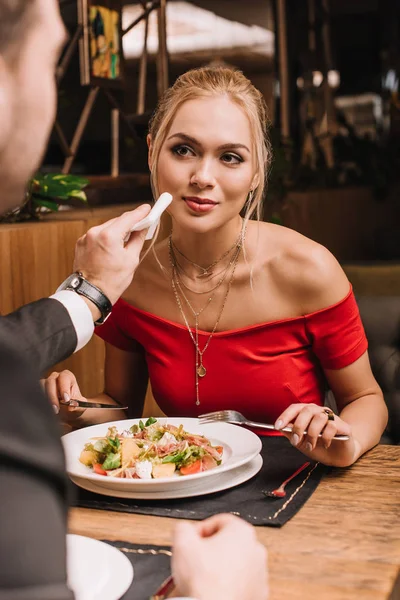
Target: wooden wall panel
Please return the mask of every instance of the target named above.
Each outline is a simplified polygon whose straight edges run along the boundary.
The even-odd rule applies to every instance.
[[[13,309],[12,273],[11,268],[11,264],[10,233],[6,227],[0,236],[0,272],[1,276],[0,295],[0,314],[5,314],[9,312]]]
[[[368,260],[374,260],[377,256],[379,236],[385,231],[394,231],[393,223],[398,223],[400,218],[400,208],[398,200],[399,188],[393,188],[390,194],[384,201],[380,202],[373,196],[372,189],[361,187],[348,188],[326,189],[301,192],[294,191],[290,192],[285,199],[282,214],[282,224],[297,231],[327,247],[340,262],[350,262]]]
[[[80,236],[91,227],[134,207],[125,205],[86,210],[61,212],[37,223],[7,224],[0,225],[0,273],[2,285],[0,287],[0,314],[7,314],[25,304],[50,295],[56,290],[58,286],[72,271],[75,243]],[[102,391],[104,383],[104,342],[95,336],[86,347],[66,360],[55,366],[54,370],[70,369],[76,376],[83,394],[89,397]],[[161,414],[149,389],[146,400],[145,415]]]

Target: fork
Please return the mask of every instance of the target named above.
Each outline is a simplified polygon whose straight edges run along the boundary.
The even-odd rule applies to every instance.
[[[267,497],[280,498],[284,498],[286,495],[285,486],[293,479],[311,464],[310,462],[306,462],[300,467],[289,477],[276,489],[272,491],[263,491],[263,494]]]
[[[234,410],[222,410],[203,414],[198,417],[200,424],[206,424],[214,422],[226,422],[239,425],[245,425],[254,428],[281,431],[291,433],[293,428],[289,427],[285,427],[280,430],[277,430],[273,424],[268,424],[251,421],[245,418],[243,414]],[[336,435],[332,440],[341,441],[345,441],[349,440],[349,436],[345,435]],[[307,435],[307,431],[304,431],[304,435]],[[320,433],[318,437],[323,437]]]

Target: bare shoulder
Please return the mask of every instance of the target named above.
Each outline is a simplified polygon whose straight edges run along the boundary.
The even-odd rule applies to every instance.
[[[325,308],[342,300],[349,292],[349,282],[342,268],[331,252],[325,247],[295,231],[281,226],[267,223],[263,225],[261,237],[263,244],[267,244],[269,251],[263,255],[269,256],[268,269],[278,289],[284,294],[290,294],[301,309],[302,314],[306,314]]]

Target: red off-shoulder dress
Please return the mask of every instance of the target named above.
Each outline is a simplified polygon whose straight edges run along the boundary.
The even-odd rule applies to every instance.
[[[294,403],[315,403],[323,406],[326,384],[322,369],[340,369],[354,362],[366,351],[368,345],[353,293],[351,289],[346,297],[334,305],[306,315],[215,333],[203,358],[208,373],[199,382],[200,406],[196,406],[195,383],[195,349],[186,327],[134,307],[122,299],[117,302],[111,315],[104,325],[96,328],[96,333],[107,342],[125,351],[135,351],[139,343],[144,349],[154,398],[166,415],[195,417],[200,414],[222,409],[238,410],[251,420],[273,423],[285,408]],[[203,348],[209,336],[208,332],[199,331],[199,346]]]

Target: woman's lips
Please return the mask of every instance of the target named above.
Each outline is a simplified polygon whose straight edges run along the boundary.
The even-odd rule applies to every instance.
[[[184,200],[189,207],[191,209],[195,212],[205,213],[210,211],[217,206],[217,203],[209,199],[205,199],[194,197],[185,197]]]

